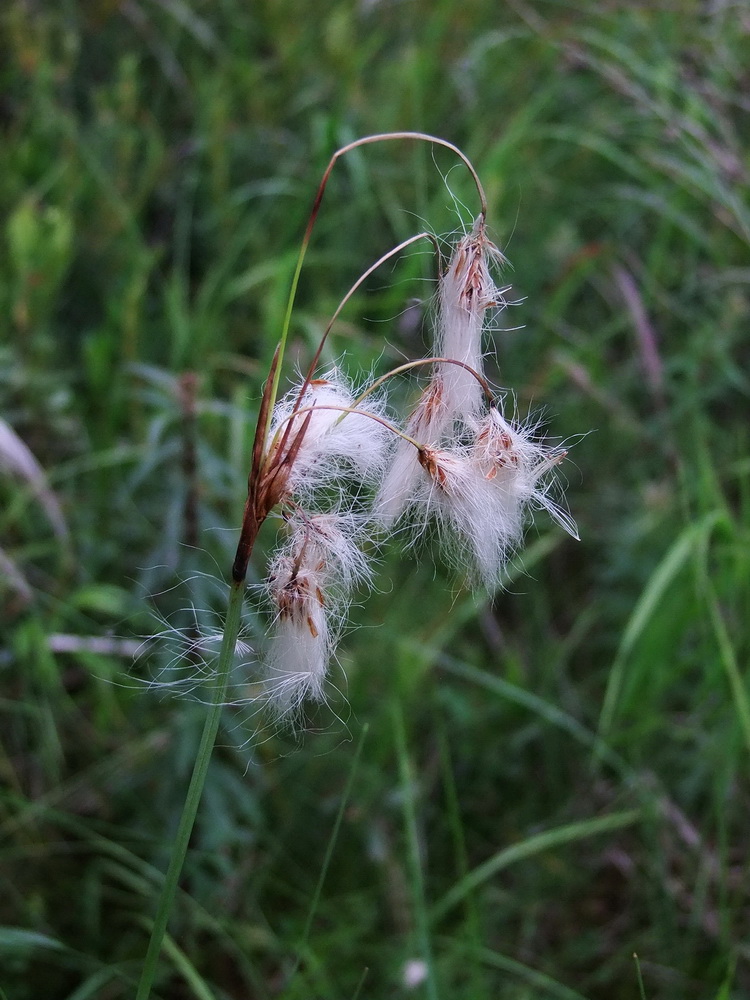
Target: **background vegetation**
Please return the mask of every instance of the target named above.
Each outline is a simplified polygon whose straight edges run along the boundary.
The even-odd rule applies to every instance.
[[[580,3],[473,0],[321,0],[313,5],[243,0],[6,0],[1,17],[7,55],[0,68],[0,325],[1,782],[0,995],[19,1000],[132,997],[202,718],[202,706],[141,684],[181,652],[177,633],[132,663],[133,648],[169,624],[189,638],[191,601],[202,629],[213,625],[236,536],[259,388],[279,331],[293,264],[319,175],[335,147],[367,132],[421,128],[456,142],[472,157],[489,192],[491,226],[515,267],[508,277],[521,304],[499,317],[497,382],[515,392],[521,413],[544,406],[551,434],[578,439],[568,464],[568,500],[583,539],[577,544],[540,515],[505,593],[477,600],[443,567],[392,548],[333,677],[331,710],[313,716],[305,738],[271,733],[241,708],[227,711],[158,984],[162,998],[466,998],[592,1000],[750,998],[748,620],[750,615],[748,371],[750,14],[732,0]],[[294,355],[303,361],[349,283],[380,254],[424,223],[445,235],[471,218],[472,187],[447,153],[395,143],[358,151],[338,168],[325,199],[293,321]],[[421,352],[433,264],[417,253],[373,280],[339,325],[329,354],[367,368]]]

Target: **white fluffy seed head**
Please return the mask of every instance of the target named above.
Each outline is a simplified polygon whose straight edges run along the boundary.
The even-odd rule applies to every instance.
[[[369,583],[372,575],[371,565],[361,547],[363,528],[363,519],[352,512],[329,512],[324,514],[294,515],[288,521],[290,535],[286,552],[315,569],[327,591],[333,587],[345,597],[354,586]]]
[[[422,465],[425,473],[418,502],[423,507],[425,521],[429,518],[434,520],[451,558],[458,568],[470,567],[471,573],[488,586],[495,585],[510,553],[519,540],[522,528],[522,508],[515,498],[485,477],[483,470],[470,449],[459,451],[429,450],[423,456]]]
[[[414,502],[420,477],[420,469],[417,449],[408,441],[400,439],[394,450],[393,457],[387,472],[380,485],[374,504],[374,515],[377,522],[384,529],[391,527]]]
[[[305,701],[310,700],[320,702],[325,700],[324,688],[329,656],[329,648],[325,618],[321,614],[314,635],[307,621],[302,622],[295,617],[280,616],[270,641],[266,661],[266,688],[267,696],[274,711],[280,718],[293,718],[299,714]]]
[[[380,399],[369,395],[354,412],[344,412],[355,405],[356,396],[349,382],[339,369],[332,369],[321,378],[311,381],[300,398],[301,385],[287,393],[275,407],[270,436],[276,447],[285,436],[287,426],[292,424],[286,440],[291,443],[307,421],[306,429],[290,473],[289,485],[292,492],[305,494],[353,471],[362,481],[370,481],[378,476],[384,464],[391,431],[372,416],[383,417],[384,406]],[[296,407],[300,412],[294,415]]]
[[[548,475],[565,455],[534,440],[527,430],[506,420],[500,410],[494,407],[475,424],[473,443],[452,449],[426,448],[418,455],[422,473],[413,497],[413,506],[422,513],[413,513],[413,521],[418,525],[434,519],[454,561],[460,568],[468,563],[477,578],[489,588],[497,584],[510,557],[521,542],[525,518],[530,507],[545,508],[573,537],[578,537],[574,523],[566,511],[550,495],[553,482]]]
[[[566,452],[549,446],[534,437],[532,430],[508,421],[498,407],[492,407],[486,417],[477,427],[473,448],[473,453],[488,481],[493,482],[522,505],[531,504],[545,508],[573,537],[578,538],[576,526],[568,513],[553,501],[549,495],[555,479],[549,475],[566,456]]]
[[[270,700],[279,716],[295,716],[305,700],[323,701],[328,663],[345,618],[351,589],[355,585],[369,582],[371,574],[370,564],[358,544],[362,519],[350,513],[304,514],[299,512],[288,519],[288,540],[272,563],[267,588],[275,612],[274,627],[267,653],[267,687]]]
[[[418,450],[410,441],[403,438],[396,438],[391,461],[379,487],[374,506],[375,516],[379,523],[386,528],[395,522],[415,498],[421,475]],[[452,417],[446,408],[442,377],[439,373],[435,373],[407,422],[406,433],[415,441],[422,445],[438,445],[452,421]]]
[[[439,292],[439,315],[435,355],[460,361],[479,373],[483,372],[482,332],[484,327],[486,310],[490,309],[504,306],[503,292],[494,284],[488,263],[491,256],[498,264],[504,261],[502,255],[486,237],[482,221],[478,220],[472,231],[458,242],[445,272],[441,278]],[[457,365],[440,365],[444,391],[444,406],[458,419],[467,419],[479,412],[482,405],[482,387],[470,371]]]
[[[274,560],[268,581],[268,591],[275,610],[274,628],[268,644],[266,659],[268,697],[279,716],[296,715],[305,699],[324,700],[324,685],[331,646],[331,641],[321,577],[304,559],[304,552],[297,554],[284,551]]]
[[[504,305],[502,291],[497,288],[490,274],[489,261],[491,257],[502,263],[502,256],[486,237],[482,222],[478,220],[473,230],[458,242],[440,282],[438,323],[435,350],[436,356],[450,359],[461,364],[437,362],[431,379],[406,425],[406,433],[420,445],[439,448],[447,452],[455,449],[455,438],[479,418],[483,405],[484,389],[478,375],[482,375],[482,334],[487,309]],[[379,488],[375,504],[376,519],[386,528],[393,524],[420,498],[424,499],[424,476],[420,468],[419,451],[409,442],[401,438],[393,448],[393,457]]]

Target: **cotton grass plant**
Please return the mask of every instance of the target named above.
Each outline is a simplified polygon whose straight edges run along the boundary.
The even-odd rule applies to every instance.
[[[277,524],[278,544],[267,565],[261,600],[268,614],[269,631],[261,657],[247,667],[255,675],[252,699],[283,723],[301,725],[306,701],[324,702],[329,668],[354,593],[371,583],[377,549],[396,533],[413,544],[434,527],[451,562],[475,585],[492,590],[502,581],[505,566],[522,541],[524,526],[533,510],[544,510],[577,538],[575,524],[557,499],[556,469],[567,453],[546,444],[533,426],[515,420],[484,375],[485,337],[493,317],[506,306],[506,292],[494,279],[505,258],[487,235],[487,202],[476,171],[462,152],[445,140],[419,133],[391,133],[366,137],[337,150],[322,177],[302,243],[281,335],[261,398],[248,478],[248,492],[229,587],[228,603],[216,668],[209,672],[201,662],[202,644],[198,639],[190,647],[186,665],[194,686],[210,675],[212,682],[204,729],[151,936],[136,1000],[150,996],[161,948],[204,784],[235,661],[250,650],[239,640],[249,563],[261,528],[270,519]],[[329,177],[338,159],[358,146],[399,139],[447,146],[471,172],[480,203],[479,216],[443,260],[437,241],[425,231],[396,246],[368,269],[349,291],[328,326],[306,374],[280,396],[282,366],[298,280]],[[439,274],[433,354],[356,385],[340,365],[321,369],[320,360],[328,334],[343,305],[374,270],[418,240],[431,240],[436,248]],[[409,413],[399,413],[389,399],[392,383],[415,373],[422,374],[420,394]]]

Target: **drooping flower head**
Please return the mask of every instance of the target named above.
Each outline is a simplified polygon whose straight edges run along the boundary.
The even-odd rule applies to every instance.
[[[434,375],[407,421],[405,431],[409,438],[396,438],[393,443],[393,453],[387,470],[380,483],[375,502],[375,514],[382,527],[389,528],[413,502],[420,474],[419,452],[412,442],[428,445],[437,445],[442,438],[449,418],[445,402],[441,375]]]
[[[439,311],[434,355],[462,362],[468,368],[447,364],[439,366],[438,375],[442,384],[443,407],[448,419],[467,420],[482,409],[482,387],[472,372],[483,373],[484,352],[482,340],[487,310],[505,306],[504,290],[497,287],[491,275],[490,262],[498,266],[505,262],[505,258],[486,236],[484,220],[478,218],[472,230],[457,243],[445,273],[441,276],[439,288]]]
[[[421,445],[450,449],[462,432],[482,411],[486,386],[483,369],[484,352],[482,342],[487,310],[504,305],[503,290],[497,287],[491,275],[490,263],[504,263],[503,255],[486,237],[484,219],[478,219],[472,230],[457,243],[439,283],[437,324],[433,355],[436,359],[431,378],[406,424],[406,434]],[[413,445],[402,439],[395,444],[393,459],[378,492],[376,503],[377,516],[386,527],[394,523],[417,497],[421,477],[419,455]]]
[[[496,405],[476,425],[472,442],[450,450],[425,448],[420,454],[420,463],[424,474],[415,503],[424,510],[424,518],[433,517],[448,542],[455,561],[470,568],[476,578],[489,588],[496,586],[509,559],[520,544],[529,508],[545,508],[573,537],[578,537],[573,520],[550,496],[549,474],[566,454],[534,440],[531,434],[520,425],[508,422]]]
[[[370,579],[371,569],[357,536],[360,527],[357,516],[333,513],[310,515],[299,512],[288,519],[286,544],[279,551],[271,567],[266,587],[274,609],[274,622],[267,653],[267,688],[271,702],[279,715],[294,717],[304,700],[322,701],[329,660],[344,621],[353,587]]]
[[[370,581],[372,553],[396,527],[416,538],[432,523],[454,563],[477,583],[492,590],[501,582],[505,565],[520,544],[526,522],[534,509],[544,509],[577,538],[574,522],[554,497],[554,471],[565,453],[546,445],[529,426],[506,417],[484,375],[485,339],[491,317],[508,303],[492,274],[506,259],[486,235],[486,200],[477,180],[483,210],[470,231],[458,240],[439,279],[433,349],[429,358],[409,363],[357,390],[337,366],[315,378],[315,368],[275,404],[279,351],[262,401],[243,527],[233,572],[235,580],[243,579],[252,545],[262,523],[274,508],[282,512],[284,542],[272,561],[265,589],[274,615],[265,658],[268,697],[279,715],[296,715],[305,699],[323,701],[329,662],[344,622],[353,587]],[[386,379],[422,364],[429,365],[429,377],[410,413],[401,421],[389,414],[379,393]],[[330,324],[314,358],[319,358]]]
[[[276,611],[267,657],[269,694],[280,715],[295,715],[305,699],[323,700],[325,679],[331,643],[325,607],[325,599],[319,576],[309,567],[285,556],[276,560],[269,579],[268,589]]]

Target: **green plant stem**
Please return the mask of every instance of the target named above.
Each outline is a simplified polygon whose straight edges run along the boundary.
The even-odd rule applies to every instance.
[[[425,987],[427,1000],[438,1000],[438,992],[433,963],[429,924],[425,896],[425,884],[420,847],[415,790],[415,778],[407,745],[406,726],[401,701],[395,696],[392,705],[392,712],[396,751],[398,762],[403,802],[403,812],[409,855],[409,862],[412,885],[412,902],[414,910],[416,937],[421,957],[427,968]]]
[[[362,731],[339,807],[331,835],[328,842],[322,867],[306,920],[302,935],[297,947],[297,956],[291,972],[288,977],[288,981],[291,985],[302,962],[322,893],[324,882],[330,867],[341,826],[349,801],[366,737],[369,730],[369,724],[365,724]]]
[[[148,1000],[151,992],[164,937],[171,913],[203,790],[225,700],[240,623],[244,591],[244,581],[231,584],[224,634],[219,656],[216,685],[212,702],[206,717],[191,779],[175,839],[169,864],[162,889],[136,997],[136,1000]]]

